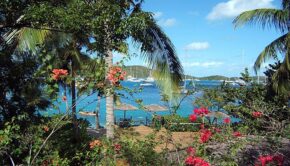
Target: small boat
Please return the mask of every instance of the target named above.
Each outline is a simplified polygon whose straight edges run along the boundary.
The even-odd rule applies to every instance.
[[[79,110],[79,114],[85,116],[96,116],[96,113],[94,112],[80,111]]]
[[[151,83],[155,82],[154,78],[150,76],[148,77],[143,81],[150,83],[148,82],[152,82]]]
[[[127,81],[132,82],[141,82],[141,80],[137,78],[130,76],[128,76]]]
[[[246,86],[248,84],[243,80],[239,79],[235,81],[235,83],[241,86]]]
[[[154,86],[154,84],[146,82],[142,83],[141,82],[140,86]]]

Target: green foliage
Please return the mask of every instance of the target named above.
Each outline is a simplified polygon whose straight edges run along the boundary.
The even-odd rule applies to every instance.
[[[157,153],[154,149],[157,144],[153,135],[149,136],[144,140],[126,139],[125,139],[120,142],[120,144],[122,148],[122,156],[127,160],[130,165],[162,165],[162,161],[161,155]]]
[[[243,12],[243,13],[236,17],[234,21],[235,27],[239,27],[245,24],[260,24],[263,28],[268,27],[273,27],[282,33],[282,35],[267,46],[265,48],[260,54],[256,60],[254,67],[255,71],[261,68],[262,63],[271,58],[278,60],[278,55],[281,54],[284,56],[284,59],[278,70],[274,74],[272,78],[274,83],[272,88],[277,92],[284,95],[288,93],[290,88],[289,86],[290,78],[290,50],[289,52],[290,45],[289,22],[290,18],[289,9],[289,1],[283,0],[282,3],[282,9],[257,9]]]
[[[248,133],[273,134],[283,135],[285,133],[281,132],[289,120],[289,116],[288,101],[284,96],[278,95],[269,95],[267,87],[253,83],[252,83],[247,85],[249,86],[232,87],[226,84],[216,89],[208,89],[204,90],[204,94],[200,98],[196,99],[194,103],[199,106],[203,106],[207,107],[211,110],[218,111],[226,111],[228,114],[241,119],[241,123],[236,127],[248,127]],[[246,71],[242,76],[242,80],[249,81],[249,76]],[[260,112],[263,114],[261,117],[257,118],[253,116],[253,112]]]

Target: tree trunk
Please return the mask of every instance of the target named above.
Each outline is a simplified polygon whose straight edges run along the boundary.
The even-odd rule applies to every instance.
[[[106,93],[106,127],[107,131],[106,134],[107,138],[113,138],[114,136],[114,105],[113,91],[111,87]],[[106,53],[106,57],[107,73],[109,70],[113,65],[113,55],[111,50],[107,50]],[[107,82],[107,83],[111,85],[112,87],[112,85],[108,79]]]
[[[76,89],[75,74],[74,69],[73,71],[74,67],[73,60],[71,60],[71,77],[72,75],[71,89],[72,105],[72,116],[74,135],[76,140],[78,140],[78,135],[79,135],[78,131],[78,127],[76,113]]]
[[[97,96],[97,100],[96,111],[95,124],[96,122],[96,129],[99,129],[100,128],[99,121],[99,116],[101,101],[101,96],[100,91]]]

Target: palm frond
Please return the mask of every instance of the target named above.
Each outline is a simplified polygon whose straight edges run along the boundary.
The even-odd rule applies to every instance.
[[[277,55],[278,53],[285,54],[287,49],[286,44],[286,42],[287,34],[284,35],[275,40],[267,46],[265,48],[260,54],[256,60],[255,64],[254,65],[254,70],[257,72],[258,69],[260,69],[262,63],[263,63],[267,60],[271,58],[277,59]]]
[[[287,10],[271,9],[256,9],[254,10],[246,11],[242,13],[234,19],[233,23],[235,27],[235,28],[240,27],[246,24],[249,24],[256,25],[254,24],[261,25],[263,29],[264,28],[269,27],[273,27],[277,30],[283,33],[287,32],[288,30],[287,24],[288,20],[288,12]]]
[[[284,61],[278,69],[273,75],[272,78],[273,84],[273,88],[278,94],[282,94],[288,96],[290,96],[290,71],[288,68],[287,70],[286,62],[286,58]]]
[[[290,1],[288,0],[283,0],[282,3],[283,10],[284,9],[289,11],[290,7]]]
[[[7,44],[10,44],[16,42],[17,44],[17,50],[22,51],[30,51],[33,53],[35,53],[37,49],[37,46],[43,44],[46,38],[51,32],[48,30],[35,29],[31,28],[25,28],[27,27],[17,30],[13,30],[9,32],[8,32],[4,35],[4,39]]]
[[[182,79],[183,69],[179,60],[172,42],[170,40],[157,24],[154,20],[150,20],[147,28],[140,32],[134,33],[139,35],[132,35],[134,41],[140,46],[143,57],[149,66],[155,71],[153,75],[157,81],[157,83],[161,88],[169,97],[173,97],[174,92],[176,92],[178,88],[179,83]]]

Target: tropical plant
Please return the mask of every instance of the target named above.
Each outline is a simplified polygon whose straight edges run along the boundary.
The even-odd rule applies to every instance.
[[[108,71],[112,66],[113,51],[124,53],[128,53],[128,46],[127,39],[132,39],[137,47],[141,48],[142,56],[149,66],[156,71],[154,75],[162,90],[170,94],[177,89],[179,81],[181,80],[183,71],[173,46],[171,42],[154,20],[151,13],[142,11],[141,8],[143,1],[137,2],[129,0],[112,0],[108,1],[74,1],[64,2],[56,5],[52,2],[36,3],[29,6],[23,15],[19,15],[15,21],[18,26],[14,29],[12,28],[8,33],[10,37],[7,41],[13,41],[13,32],[16,29],[17,32],[22,28],[29,27],[33,29],[48,30],[55,32],[59,31],[68,33],[72,33],[78,36],[84,36],[88,39],[93,39],[87,44],[87,48],[92,51],[96,51],[105,57]],[[113,107],[113,92],[111,87],[106,92],[107,128],[107,137],[113,137],[113,124],[114,120]],[[43,40],[34,40],[41,44]],[[108,86],[111,83],[107,81]]]
[[[255,71],[260,70],[262,63],[269,59],[269,58],[278,59],[279,54],[281,54],[285,57],[279,69],[273,74],[273,87],[275,91],[281,94],[285,94],[289,96],[290,84],[290,11],[290,4],[289,0],[282,0],[282,9],[257,9],[249,11],[244,12],[237,16],[233,22],[236,28],[246,24],[261,24],[262,28],[273,27],[278,31],[282,33],[282,35],[267,46],[265,48],[260,54],[256,60],[254,67]]]
[[[120,51],[124,50],[124,45],[126,50],[127,45],[126,41],[130,36],[134,42],[140,46],[144,58],[151,68],[155,69],[156,73],[154,75],[164,91],[170,93],[172,98],[172,92],[177,89],[179,81],[182,79],[182,68],[174,49],[173,45],[169,39],[161,30],[152,17],[150,13],[142,11],[141,8],[142,1],[136,4],[132,1],[124,1],[123,4],[118,2],[111,2],[107,3],[103,2],[106,8],[116,7],[121,9],[120,17],[116,21],[116,17],[108,17],[103,24],[105,33],[105,39],[103,43],[105,44],[105,50],[107,69],[112,67],[113,50]],[[113,137],[113,124],[114,120],[113,111],[113,94],[108,93],[106,98],[107,124],[107,137]],[[112,10],[103,11],[107,17],[114,10]],[[128,6],[124,8],[124,3]],[[120,38],[120,33],[122,34]],[[117,43],[117,48],[115,43]],[[117,41],[113,42],[117,39]]]

